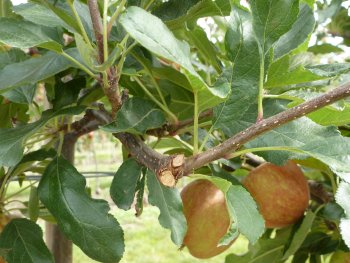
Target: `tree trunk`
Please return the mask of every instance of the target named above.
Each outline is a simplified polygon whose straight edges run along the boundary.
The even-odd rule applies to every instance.
[[[47,222],[46,225],[46,242],[48,247],[52,253],[54,257],[56,263],[72,263],[72,254],[73,256],[72,247],[72,242],[65,237],[56,224],[54,224]],[[62,148],[62,156],[67,160],[74,164],[74,160],[75,144],[77,140],[76,136],[68,133],[64,136],[64,140]]]

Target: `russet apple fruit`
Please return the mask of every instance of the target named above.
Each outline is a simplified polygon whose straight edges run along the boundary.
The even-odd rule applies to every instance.
[[[295,223],[302,217],[309,203],[309,189],[308,184],[301,169],[292,161],[288,161],[284,166],[280,166],[270,163],[265,163],[252,170],[242,182],[245,187],[250,193],[255,200],[259,208],[260,212],[265,220],[265,226],[268,228],[281,228]]]
[[[233,242],[233,241],[228,245],[218,246],[219,241],[227,232],[230,226],[230,217],[226,205],[224,193],[208,180],[203,179],[199,179],[185,186],[181,193],[181,197],[183,202],[184,214],[187,221],[188,229],[184,241],[184,245],[194,257],[204,259],[212,257],[219,254],[228,248]]]

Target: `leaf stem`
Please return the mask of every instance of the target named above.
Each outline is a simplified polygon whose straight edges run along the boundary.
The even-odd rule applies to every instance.
[[[122,0],[120,4],[119,4],[117,9],[113,14],[108,23],[107,30],[108,34],[109,34],[112,28],[114,23],[118,17],[119,15],[122,11],[125,5],[126,1],[127,0]]]
[[[213,130],[214,126],[215,125],[212,125],[206,135],[201,144],[200,149],[199,147],[199,151],[200,153],[203,149],[211,134]]]
[[[36,181],[32,183],[27,186],[22,188],[18,191],[10,195],[5,198],[4,197],[4,201],[8,200],[13,197],[24,191],[32,186],[38,182]]]
[[[149,7],[153,4],[154,0],[150,0],[150,2],[146,5],[144,9],[147,10],[148,10]]]
[[[261,54],[260,73],[259,79],[259,83],[258,100],[258,111],[257,122],[259,122],[263,120],[263,107],[264,89],[264,54],[262,49]]]
[[[117,71],[121,73],[122,71],[123,66],[125,61],[125,59],[127,55],[131,50],[137,43],[138,42],[133,42],[128,48],[127,47],[123,53],[122,51],[122,54],[118,63],[117,67]],[[127,40],[129,37],[128,33],[124,38],[120,44],[124,43],[126,47],[127,41]],[[125,39],[125,43],[124,41]]]
[[[74,1],[67,1],[69,6],[75,17],[82,34],[83,38],[84,38],[86,43],[90,46],[91,49],[93,49],[92,45],[84,27],[80,18],[79,13],[78,15],[77,11],[74,6]]]
[[[190,125],[192,126],[188,126],[180,129],[178,131],[179,134],[187,132],[192,132],[193,130],[193,125]],[[203,122],[198,124],[198,128],[206,127],[211,125],[211,121],[205,121],[207,122]]]
[[[134,76],[135,81],[139,84],[146,94],[160,107],[163,111],[167,113],[170,118],[172,118],[175,123],[178,123],[178,120],[176,116],[165,106],[156,99],[152,94],[145,86],[140,80],[138,77]]]
[[[146,72],[150,75],[151,79],[151,80],[153,84],[156,88],[159,96],[160,96],[161,100],[165,107],[167,105],[165,101],[164,97],[162,93],[159,85],[155,79],[151,71],[147,65],[148,64],[145,64],[139,56],[133,52],[132,53],[133,57],[143,66]]]
[[[107,19],[108,13],[107,15],[108,9],[109,0],[104,0],[103,15],[103,48],[104,60],[103,62],[108,60],[108,30],[107,28],[108,24]]]
[[[89,69],[77,60],[68,54],[63,51],[64,52],[58,53],[64,56],[66,58],[71,61],[93,78],[96,79],[96,75]]]
[[[326,173],[330,180],[332,188],[333,194],[336,194],[337,190],[337,184],[334,178],[334,176],[332,172],[331,171],[327,171]]]
[[[194,93],[194,117],[193,134],[193,155],[194,155],[198,153],[198,131],[199,125],[198,127],[199,121],[199,111],[198,104],[199,106],[198,97],[198,93],[196,90]]]

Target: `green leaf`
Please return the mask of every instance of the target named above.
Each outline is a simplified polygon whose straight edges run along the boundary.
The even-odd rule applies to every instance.
[[[91,258],[103,262],[119,262],[124,252],[124,242],[123,231],[118,222],[113,216],[108,213],[109,208],[107,201],[103,200],[92,199],[85,191],[86,181],[84,177],[67,161],[61,157],[56,157],[48,166],[43,175],[38,188],[40,200],[45,205],[55,218],[61,231],[78,246],[87,255]]]
[[[316,217],[316,213],[315,215],[311,210],[309,211],[308,211],[303,220],[302,223],[298,229],[295,233],[288,248],[284,254],[283,257],[284,260],[288,259],[291,256],[295,254],[300,247],[304,241],[311,228],[314,221]]]
[[[230,98],[223,103],[213,109],[213,124],[214,128],[222,130],[227,136],[230,136],[241,130],[241,127],[247,127],[244,120],[246,117],[250,119],[254,118],[256,121],[257,111],[253,112],[251,109],[252,105],[257,105],[254,99],[256,96],[256,90],[245,90],[238,87],[234,87],[231,94]]]
[[[342,0],[332,0],[331,4],[327,6],[326,7],[326,8],[322,10],[318,10],[318,21],[320,24],[325,22],[328,18],[330,18],[338,13],[341,8]]]
[[[12,12],[13,6],[11,0],[0,0],[0,7],[1,5],[0,12],[0,17],[10,17],[12,16]]]
[[[325,43],[324,44],[316,45],[312,46],[308,48],[308,51],[313,53],[316,54],[321,54],[336,53],[340,53],[344,51],[344,50],[338,47],[331,44]]]
[[[228,181],[224,179],[217,177],[201,175],[196,175],[196,176],[210,181],[216,185],[224,194],[227,202],[227,206],[230,216],[232,225],[229,230],[230,232],[221,240],[219,245],[224,245],[230,243],[236,236],[234,229],[246,237],[253,245],[259,239],[265,230],[265,225],[264,220],[260,214],[258,210],[257,206],[254,200],[248,192],[240,185],[233,185]]]
[[[8,223],[1,234],[0,239],[0,249],[8,251],[8,252],[5,256],[6,261],[9,263],[53,263],[54,260],[43,240],[43,233],[41,229],[38,225],[33,222],[26,219],[14,219],[9,223]]]
[[[13,103],[7,103],[5,104],[0,104],[0,120],[1,120],[0,124],[0,128],[12,128],[14,125],[13,120],[15,119],[18,124],[22,124],[27,122],[29,118],[30,117],[26,114],[28,110],[28,105]]]
[[[58,2],[56,0],[56,4],[51,3],[51,1],[43,0],[33,0],[33,2],[34,2],[45,7],[55,13],[57,17],[58,17],[68,25],[75,30],[75,32],[81,33],[81,31],[77,22],[73,15],[65,8],[67,6],[63,6]],[[52,12],[48,11],[48,15],[49,14]]]
[[[205,59],[208,64],[213,66],[215,70],[219,73],[221,73],[221,66],[217,56],[218,51],[213,43],[209,41],[209,40],[206,33],[201,27],[197,26],[196,28],[190,31],[185,31],[186,38],[188,39],[191,44],[197,48],[200,55]]]
[[[218,105],[218,97],[223,97],[221,98],[227,97],[230,93],[233,80],[233,70],[231,65],[228,65],[223,71],[221,75],[218,77],[213,86],[214,87],[209,87],[210,90],[218,96],[216,97],[209,93],[204,91],[204,90],[198,93],[198,98],[199,104],[198,106],[201,112],[205,109],[212,108],[217,105]]]
[[[209,87],[195,70],[192,65],[190,57],[190,46],[185,42],[179,41],[160,19],[152,15],[141,8],[132,6],[128,8],[124,14],[120,18],[120,22],[128,33],[138,42],[143,46],[155,54],[161,57],[179,65],[182,71],[186,76],[190,83],[194,92],[198,92],[201,97],[206,99],[211,98],[217,104],[222,101],[227,97],[229,90],[222,89],[219,87]],[[211,106],[204,103],[198,107],[201,112]],[[144,21],[148,21],[148,23],[144,23]]]
[[[65,107],[66,106],[76,103],[79,94],[81,90],[82,89],[86,87],[86,81],[85,77],[75,77],[75,78],[67,82],[56,81],[55,86],[55,97],[52,101],[54,111]]]
[[[164,21],[173,20],[186,14],[191,7],[192,7],[199,2],[201,1],[199,0],[170,0],[166,2],[165,2],[158,6],[153,10],[153,14],[155,15]]]
[[[231,13],[230,25],[225,36],[225,45],[228,57],[234,65],[233,69],[232,90],[230,97],[223,103],[215,108],[214,109],[214,118],[213,122],[215,127],[223,126],[220,123],[224,124],[224,119],[234,114],[244,115],[249,108],[250,104],[255,101],[258,93],[258,85],[260,74],[260,58],[259,47],[255,37],[252,33],[252,18],[250,13],[244,10],[235,7]],[[226,112],[227,109],[233,109],[229,112]],[[234,109],[230,107],[236,107]]]
[[[0,41],[8,45],[13,47],[24,48],[29,48],[35,46],[40,46],[59,52],[62,50],[62,46],[58,43],[52,40],[47,34],[43,27],[40,26],[27,21],[10,18],[0,18]]]
[[[116,116],[115,121],[109,124],[102,126],[101,129],[108,132],[116,133],[123,132],[127,132],[135,134],[145,134],[147,130],[160,127],[166,122],[165,116],[161,110],[157,108],[154,104],[149,101],[135,97],[127,100],[123,105],[121,109],[117,112]]]
[[[176,245],[181,246],[183,242],[184,237],[187,231],[187,226],[186,219],[183,213],[183,207],[182,202],[179,191],[175,188],[170,188],[162,185],[159,181],[154,173],[148,170],[147,173],[147,185],[149,192],[148,200],[150,204],[159,207],[160,213],[158,220],[163,227],[171,230],[171,239]]]
[[[202,17],[215,16],[228,16],[231,9],[230,2],[229,0],[218,0],[214,1],[210,0],[200,0],[196,4],[189,8],[185,14],[181,14],[175,19],[166,22],[167,26],[174,31],[187,26],[195,23],[198,19]],[[172,0],[173,3],[177,0]],[[190,1],[185,1],[188,2]]]
[[[185,76],[178,71],[170,67],[164,67],[160,68],[152,68],[152,73],[154,76],[155,77],[168,80],[173,83],[179,86],[184,88],[189,91],[192,91],[191,85],[190,84]]]
[[[350,63],[331,63],[333,64],[329,64],[317,65],[308,67],[308,71],[309,70],[315,74],[326,77],[332,77],[347,73],[350,71]]]
[[[4,93],[1,95],[3,96],[9,100],[13,102],[19,103],[22,104],[31,104],[33,100],[35,94],[36,88],[36,84],[32,84],[30,85],[26,85],[15,88]]]
[[[21,62],[10,64],[3,68],[0,72],[0,94],[5,91],[12,89],[15,87],[27,84],[32,84],[47,78],[65,70],[70,67],[75,67],[75,65],[62,56],[55,53],[49,52],[41,57],[35,58],[31,58],[27,60]],[[80,60],[80,58],[77,49],[73,48],[65,51],[68,54],[76,59]]]
[[[268,72],[267,80],[264,87],[268,89],[268,88],[279,87],[289,85],[309,82],[328,78],[329,76],[325,76],[325,74],[317,74],[317,70],[311,70],[305,67],[301,64],[305,61],[299,61],[300,57],[298,56],[292,57],[287,55],[272,63]]]
[[[161,57],[169,60],[180,65],[183,68],[188,71],[188,73],[201,80],[199,76],[192,66],[189,54],[190,52],[188,44],[177,39],[161,20],[141,8],[132,6],[128,8],[124,14],[120,17],[120,22],[128,33],[137,41],[152,52]],[[143,21],[148,21],[148,23],[143,23]]]
[[[124,210],[129,210],[134,200],[134,198],[137,188],[137,184],[140,178],[141,174],[142,167],[133,159],[128,159],[122,163],[115,175],[112,182],[110,189],[110,195],[115,204],[120,208]]]
[[[261,47],[262,51],[266,54],[273,44],[283,35],[289,31],[292,27],[297,18],[299,11],[299,0],[288,0],[284,1],[274,0],[254,0],[249,2],[251,8],[253,19],[253,28]]]
[[[97,56],[96,51],[87,43],[86,42],[81,35],[77,34],[74,34],[74,38],[76,42],[76,45],[81,56],[86,65],[87,65],[91,68],[95,65],[97,65],[98,64],[96,60]]]
[[[32,3],[28,3],[24,4],[18,5],[14,7],[14,11],[18,14],[22,16],[26,20],[36,24],[45,26],[50,27],[63,27],[68,29],[72,32],[76,32],[73,27],[70,26],[66,23],[50,9],[40,5]]]
[[[266,262],[273,263],[277,263],[281,262],[283,255],[284,246],[290,236],[291,228],[286,228],[277,231],[274,239],[261,238],[255,245],[249,248],[249,252],[241,256],[235,255],[236,254],[231,254],[226,257],[225,263],[268,263]]]
[[[231,206],[235,214],[235,221],[237,225],[238,231],[248,238],[249,242],[253,244],[256,242],[263,233],[265,229],[264,224],[264,220],[258,211],[257,205],[249,193],[241,186],[236,185],[232,185],[226,194],[229,206]]]
[[[350,248],[350,204],[349,200],[350,196],[350,184],[345,182],[342,182],[339,186],[335,198],[336,196],[336,202],[344,209],[345,213],[345,217],[341,219],[340,224],[340,228],[342,237],[348,247]]]
[[[290,30],[281,37],[277,42],[274,48],[274,58],[275,60],[290,52],[295,49],[307,40],[312,32],[314,28],[315,24],[315,19],[313,14],[313,10],[306,4],[301,4],[299,14],[297,19]]]
[[[46,160],[46,159],[55,157],[57,154],[57,153],[54,149],[50,148],[49,150],[41,149],[34,151],[28,153],[24,155],[22,159],[18,164],[21,164],[29,162],[41,161]]]
[[[334,107],[335,104],[322,108],[307,115],[308,118],[321,125],[326,126],[334,125],[337,126],[345,125],[350,123],[350,106],[348,103],[344,103],[339,106]],[[322,91],[313,91],[309,89],[305,90],[298,89],[300,90],[291,90],[282,94],[281,93],[281,98],[290,99],[294,101],[287,105],[290,107],[296,106],[305,101],[316,97],[322,95]]]
[[[67,108],[55,112],[51,110],[44,112],[42,118],[35,122],[28,124],[20,126],[16,126],[15,128],[10,128],[0,129],[0,166],[13,166],[17,164],[21,159],[23,155],[24,144],[25,140],[41,128],[52,118],[56,117],[60,115],[76,115],[81,113],[84,109],[84,107],[70,107],[72,108]]]
[[[6,65],[17,62],[24,61],[27,57],[25,53],[21,50],[16,48],[11,48],[11,49],[5,52],[0,52],[0,70],[2,70]]]
[[[36,187],[32,186],[30,189],[30,193],[28,205],[28,212],[30,220],[36,222],[39,216],[39,209],[40,209],[39,205],[39,201],[38,192]]]

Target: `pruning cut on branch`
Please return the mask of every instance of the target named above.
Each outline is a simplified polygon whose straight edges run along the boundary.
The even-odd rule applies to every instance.
[[[228,253],[224,263],[245,262],[312,262],[335,261],[344,256],[350,258],[350,213],[349,208],[350,178],[350,103],[349,63],[346,52],[349,14],[342,1],[256,0],[243,1],[215,0],[211,1],[105,0],[31,1],[15,8],[9,0],[1,0],[0,17],[0,250],[8,263],[15,263],[28,259],[37,262],[73,263],[72,242],[92,259],[101,262],[120,262],[125,254],[142,251],[125,249],[124,225],[113,216],[110,199],[121,211],[134,208],[140,221],[145,199],[159,210],[158,222],[169,231],[171,240],[182,252],[204,260],[222,253]],[[95,162],[107,162],[114,175],[107,192],[96,198],[86,191],[87,185],[81,169],[89,169],[91,150]],[[38,184],[32,183],[12,192],[12,179],[17,177],[20,184],[33,173],[41,174]],[[44,242],[41,227],[35,222],[40,218],[58,223],[47,228],[48,242]],[[229,250],[241,241],[240,235],[250,242],[246,250],[237,255]],[[336,35],[344,37],[339,47],[331,45],[329,39]],[[75,145],[83,157],[74,162]],[[117,154],[105,153],[108,142]],[[30,189],[27,200],[22,202],[26,189]],[[112,147],[115,138],[119,141],[119,147]],[[146,245],[158,246],[155,242],[142,242]],[[14,209],[21,218],[12,218]],[[311,46],[310,40],[315,38],[317,44]],[[329,64],[317,64],[328,60]]]

